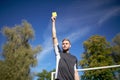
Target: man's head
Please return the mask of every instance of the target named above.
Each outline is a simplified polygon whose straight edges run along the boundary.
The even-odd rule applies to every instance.
[[[67,38],[63,39],[62,44],[63,53],[64,52],[68,52],[71,46],[71,44],[69,40],[70,39],[65,39]]]

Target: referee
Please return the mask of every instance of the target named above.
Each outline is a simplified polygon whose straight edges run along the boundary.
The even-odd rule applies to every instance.
[[[52,35],[54,48],[56,56],[56,70],[55,79],[58,80],[79,80],[79,77],[77,69],[77,58],[75,56],[71,55],[71,52],[70,54],[69,50],[71,46],[71,44],[69,40],[67,39],[63,39],[62,44],[62,52],[61,49],[60,50],[59,46],[56,34],[56,30],[55,25],[56,17],[53,16],[51,17],[52,21]]]

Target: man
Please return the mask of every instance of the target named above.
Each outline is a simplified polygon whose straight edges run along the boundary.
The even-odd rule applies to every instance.
[[[71,44],[69,40],[68,39],[64,39],[62,42],[62,52],[59,47],[57,38],[56,34],[56,30],[55,25],[56,17],[53,16],[51,17],[52,21],[52,35],[54,47],[56,56],[56,70],[55,79],[58,80],[79,80],[79,77],[77,69],[77,58],[74,56],[70,54],[69,50],[71,46]]]

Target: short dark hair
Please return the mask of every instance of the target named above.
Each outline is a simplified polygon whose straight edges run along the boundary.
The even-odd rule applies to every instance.
[[[71,44],[70,40],[66,38],[65,37],[62,41],[62,42],[65,41],[69,41],[70,45]]]

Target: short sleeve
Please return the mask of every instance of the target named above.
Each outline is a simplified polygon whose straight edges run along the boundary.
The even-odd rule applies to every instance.
[[[56,45],[55,44],[54,49],[56,56],[59,55],[60,55],[61,50],[59,46],[60,45]]]

